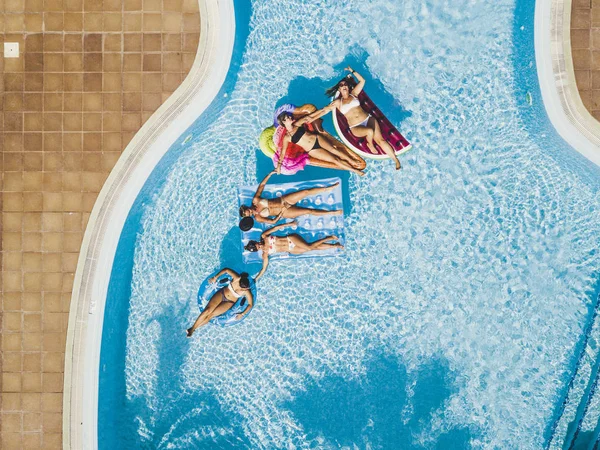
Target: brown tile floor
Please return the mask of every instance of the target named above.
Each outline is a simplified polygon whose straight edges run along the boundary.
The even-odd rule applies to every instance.
[[[4,0],[0,0],[0,41],[19,42],[22,55],[17,59],[0,59],[0,114],[2,163],[1,196],[2,315],[1,358],[0,449],[61,448],[62,400],[65,340],[73,279],[83,233],[97,194],[122,151],[142,124],[179,85],[192,65],[199,39],[198,0]]]
[[[600,120],[600,0],[573,0],[572,7],[571,32],[571,41],[574,65],[577,84],[584,105],[596,119]]]

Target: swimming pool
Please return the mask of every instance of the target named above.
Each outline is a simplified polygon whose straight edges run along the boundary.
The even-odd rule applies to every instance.
[[[598,169],[585,161],[557,137],[547,121],[539,99],[533,52],[533,1],[427,1],[295,1],[279,2],[236,2],[238,44],[234,64],[222,96],[175,145],[138,198],[122,234],[107,300],[102,347],[99,401],[99,447],[204,448],[363,447],[382,448],[541,448],[546,442],[575,368],[597,289]],[[390,164],[372,163],[365,178],[345,177],[347,255],[335,259],[275,262],[260,284],[256,310],[242,325],[225,329],[209,326],[188,342],[183,333],[197,312],[194,296],[202,279],[219,266],[239,264],[236,223],[236,186],[254,182],[266,172],[269,163],[255,150],[258,133],[268,124],[273,107],[280,99],[323,104],[322,89],[333,82],[348,63],[367,76],[367,91],[416,146],[403,158],[404,172],[397,174]],[[324,173],[306,170],[305,178]]]

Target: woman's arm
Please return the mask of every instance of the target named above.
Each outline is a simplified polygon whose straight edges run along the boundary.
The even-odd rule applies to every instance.
[[[348,70],[351,74],[355,76],[358,81],[358,83],[354,88],[351,93],[352,95],[357,96],[358,96],[363,89],[365,84],[365,80],[359,73],[355,71],[349,66],[344,70]]]
[[[328,105],[323,108],[312,113],[294,122],[295,125],[301,125],[305,123],[310,123],[332,111],[338,106],[339,99],[336,99]]]
[[[258,281],[259,277],[260,279],[266,271],[269,263],[269,259],[268,252],[264,250],[263,251],[262,257],[263,259],[263,264],[261,269],[257,275],[255,277],[255,281]]]
[[[282,150],[279,156],[279,159],[277,167],[275,171],[278,174],[282,173],[281,172],[281,168],[291,140],[290,140],[289,136],[286,135],[283,140],[282,149]]]
[[[253,198],[252,203],[254,203],[259,201],[266,185],[269,179],[275,172],[271,170],[265,177],[261,182],[258,187],[256,192]]]
[[[225,274],[229,275],[233,278],[239,276],[238,273],[228,268],[223,268],[225,269],[220,270],[215,276],[208,280],[211,284],[212,283],[216,282],[219,278]]]
[[[297,223],[297,222],[298,221],[294,220],[293,221],[284,223],[273,227],[266,230],[261,234],[261,238],[263,238],[279,230],[293,225]]]
[[[254,301],[252,292],[249,289],[245,295],[245,296],[248,303],[247,307],[240,314],[239,312],[236,316],[237,321],[238,320],[242,319],[245,315],[249,313],[253,306],[253,301]]]

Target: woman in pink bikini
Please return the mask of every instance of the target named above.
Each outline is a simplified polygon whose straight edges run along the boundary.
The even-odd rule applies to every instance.
[[[255,252],[262,250],[263,265],[262,268],[255,278],[256,281],[264,274],[267,269],[269,261],[269,256],[278,253],[288,253],[294,255],[299,255],[310,251],[321,250],[325,250],[335,248],[343,249],[343,245],[337,241],[338,236],[330,236],[323,238],[311,243],[306,242],[299,234],[289,234],[285,236],[273,236],[272,233],[287,227],[297,224],[296,220],[292,222],[281,224],[264,231],[261,235],[260,241],[256,241],[250,240],[244,247],[246,251]],[[334,241],[334,243],[328,243],[328,241]]]
[[[377,120],[362,109],[358,96],[364,88],[365,80],[360,74],[349,66],[345,69],[355,76],[358,82],[350,75],[344,78],[333,87],[326,91],[326,95],[330,97],[337,96],[329,105],[310,114],[307,121],[309,123],[337,109],[345,116],[352,133],[357,137],[365,137],[370,151],[374,154],[378,153],[374,145],[374,142],[379,145],[386,154],[395,161],[396,171],[401,168],[400,162],[392,147],[385,140],[382,135],[380,126]]]
[[[253,306],[254,297],[251,291],[251,286],[248,273],[244,272],[240,274],[226,267],[209,280],[209,283],[214,283],[222,276],[226,274],[230,276],[231,280],[227,285],[220,289],[214,294],[196,320],[192,327],[187,329],[187,337],[191,337],[196,329],[205,325],[212,319],[225,313],[230,310],[241,297],[245,297],[247,302],[247,306],[243,312],[237,314],[236,319],[241,320],[245,315],[249,313]]]

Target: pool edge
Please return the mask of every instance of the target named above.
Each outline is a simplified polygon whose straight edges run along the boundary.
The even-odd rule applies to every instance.
[[[104,308],[111,271],[100,268],[112,266],[122,228],[136,197],[155,167],[176,140],[211,103],[219,91],[227,75],[233,51],[235,32],[233,0],[199,0],[200,36],[196,57],[187,77],[173,94],[149,119],[126,147],[103,187],[94,206],[84,235],[74,280],[66,342],[63,396],[63,449],[97,449],[97,420],[99,361]]]
[[[537,0],[535,7],[535,28],[534,33],[536,61],[540,87],[545,108],[551,123],[561,137],[577,151],[600,167],[600,123],[587,110],[584,106],[577,88],[571,50],[570,27],[572,0]]]

